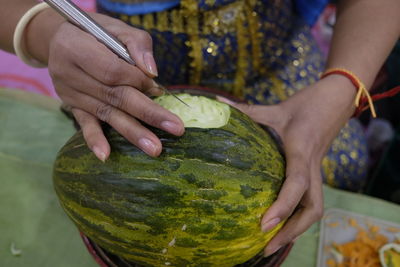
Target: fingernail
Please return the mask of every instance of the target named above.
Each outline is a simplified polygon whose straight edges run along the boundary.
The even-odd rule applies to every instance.
[[[146,138],[141,138],[139,141],[139,147],[144,151],[149,154],[154,155],[156,152],[157,148],[154,144],[153,142]]]
[[[100,160],[104,163],[106,159],[106,155],[102,150],[95,146],[92,149],[93,152],[99,160]]]
[[[152,96],[159,96],[164,95],[164,91],[158,87],[154,87],[150,89],[149,89],[146,94]]]
[[[224,97],[220,96],[216,96],[216,99],[221,102],[223,102],[230,105],[234,105],[236,103]]]
[[[169,121],[163,121],[161,124],[161,128],[164,130],[174,134],[181,134],[181,126],[173,122]]]
[[[273,254],[278,251],[281,247],[282,246],[279,246],[270,248],[267,247],[264,253],[264,257],[267,257]]]
[[[271,230],[273,228],[280,222],[280,218],[275,218],[271,220],[263,224],[262,224],[261,228],[263,232],[267,232]]]
[[[154,62],[154,58],[152,54],[153,53],[147,52],[145,54],[144,52],[143,58],[147,71],[154,76],[158,76],[158,73],[155,61]]]
[[[153,80],[153,85],[151,89],[150,90],[151,92],[155,92],[157,95],[161,95],[165,93],[161,86]]]

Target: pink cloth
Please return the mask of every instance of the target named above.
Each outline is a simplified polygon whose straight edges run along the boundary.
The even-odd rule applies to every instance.
[[[34,92],[53,97],[57,97],[55,90],[50,77],[46,68],[42,69],[36,69],[26,65],[14,55],[0,50],[0,87],[13,88]],[[95,0],[74,0],[80,7],[87,11],[95,11]]]

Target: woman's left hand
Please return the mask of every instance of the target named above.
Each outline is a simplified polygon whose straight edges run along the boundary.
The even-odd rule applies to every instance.
[[[323,213],[322,179],[321,174],[321,162],[331,143],[354,111],[354,105],[355,89],[347,78],[336,75],[331,75],[304,89],[277,105],[251,105],[235,103],[223,98],[218,99],[235,107],[248,115],[255,121],[273,128],[281,138],[286,159],[286,178],[277,199],[264,215],[261,221],[261,231],[269,231],[280,222],[286,220],[285,225],[269,243],[265,249],[264,255],[268,256],[295,239],[309,228],[312,224],[320,219]]]

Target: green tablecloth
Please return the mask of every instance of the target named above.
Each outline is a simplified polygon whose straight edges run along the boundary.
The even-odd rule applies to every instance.
[[[74,132],[72,124],[59,110],[59,102],[42,96],[23,92],[0,89],[0,266],[66,267],[97,266],[87,251],[82,242],[75,227],[63,212],[57,201],[52,185],[51,177],[52,171],[52,163],[58,150]],[[346,192],[324,187],[325,201],[325,206],[345,209],[395,222],[400,224],[400,206],[365,196]],[[287,267],[310,267],[315,266],[318,242],[318,224],[315,224],[298,240],[283,265]],[[23,252],[18,256],[12,254],[11,248],[12,244]]]

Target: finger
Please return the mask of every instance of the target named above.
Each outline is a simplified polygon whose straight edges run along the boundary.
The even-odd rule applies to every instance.
[[[321,219],[323,212],[323,202],[321,177],[317,176],[312,178],[310,188],[305,195],[302,201],[303,207],[299,210],[286,222],[284,226],[272,240],[268,244],[264,251],[265,256],[268,256],[274,253],[278,250],[283,246],[289,243],[295,239],[307,230],[312,224]]]
[[[150,77],[157,76],[157,68],[152,55],[153,48],[152,47],[152,39],[149,33],[140,29],[130,26],[125,23],[110,17],[99,15],[97,14],[96,16],[101,22],[106,29],[114,36],[127,46],[129,52],[136,64],[144,73]],[[149,57],[145,55],[151,55]]]
[[[248,115],[251,119],[258,123],[269,126],[273,128],[280,134],[283,126],[283,122],[285,122],[285,113],[281,111],[280,107],[277,105],[258,105],[239,103],[230,100],[220,96],[216,96],[217,100],[223,102],[232,106],[244,113]]]
[[[287,219],[298,205],[309,186],[310,175],[307,161],[305,159],[301,153],[286,153],[286,178],[280,191],[277,199],[267,211],[264,215],[261,221],[261,231],[267,232],[273,228],[279,223]]]
[[[72,87],[81,89],[83,93],[89,95],[97,99],[131,115],[150,125],[164,130],[172,134],[179,136],[184,133],[184,128],[183,123],[180,118],[171,112],[165,109],[134,88],[126,86],[117,86],[112,88],[104,85],[91,77],[77,70],[71,74],[71,77],[76,77],[69,82]],[[68,91],[72,93],[71,90]]]
[[[161,142],[155,135],[134,118],[114,107],[108,104],[106,104],[90,96],[77,92],[75,98],[67,97],[63,98],[65,102],[72,106],[76,105],[84,108],[88,112],[94,116],[110,125],[130,142],[138,147],[149,155],[154,157],[159,155],[161,152]]]
[[[132,27],[127,26],[123,28],[115,28],[111,31],[126,45],[130,54],[132,58],[135,62],[138,68],[143,71],[146,75],[150,77],[154,77],[158,76],[158,72],[155,60],[153,54],[153,44],[151,36],[148,32]]]
[[[87,73],[92,77],[102,83],[109,86],[124,85],[128,85],[136,88],[144,92],[151,90],[153,91],[157,90],[157,84],[137,67],[128,63],[113,53],[102,44],[96,41],[90,36],[85,36],[83,32],[80,39],[79,48],[81,49],[71,49],[76,62],[75,63],[79,68]]]
[[[143,91],[141,92],[148,96],[161,96],[165,94],[164,90],[160,87],[160,85],[155,83],[156,85],[157,86],[153,87],[146,91]]]
[[[76,120],[80,126],[82,130],[84,138],[88,146],[99,159],[104,162],[109,157],[110,151],[110,145],[105,137],[98,119],[91,114],[87,112],[77,108],[72,108],[72,112]]]

